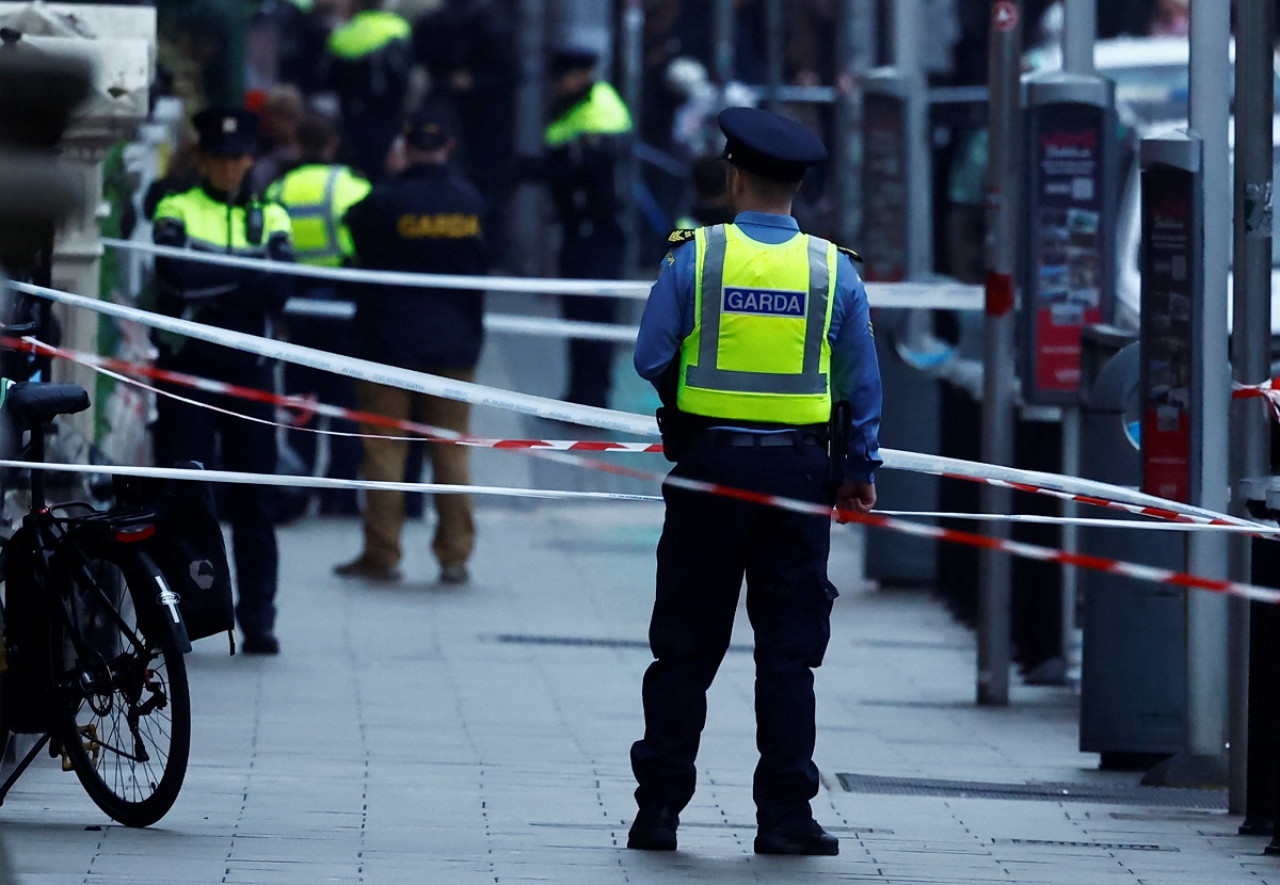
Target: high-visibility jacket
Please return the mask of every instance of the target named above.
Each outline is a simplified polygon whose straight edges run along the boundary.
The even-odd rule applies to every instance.
[[[571,241],[578,238],[591,238],[593,234],[606,234],[617,240],[623,235],[619,220],[625,184],[623,160],[627,153],[632,125],[630,113],[614,88],[606,82],[595,82],[578,99],[567,98],[544,131],[546,151],[543,172],[558,219],[563,229],[566,248],[575,248]]]
[[[327,45],[329,51],[339,58],[351,60],[372,54],[396,40],[409,40],[411,33],[411,26],[404,18],[392,12],[380,10],[366,10],[357,13],[347,22],[333,31]]]
[[[353,172],[348,167],[334,164],[306,164],[292,170],[271,186],[267,193],[268,198],[281,204],[288,212],[292,225],[292,238],[296,258],[300,262],[314,265],[336,267],[354,251],[350,233],[343,220],[347,210],[370,194],[371,184]]]
[[[837,249],[832,243],[802,233],[779,245],[756,242],[731,223],[698,229],[694,235],[696,247],[694,328],[681,344],[677,402],[681,411],[708,417],[797,425],[824,423],[830,418],[832,404],[829,333],[835,292]]]
[[[155,212],[154,240],[158,244],[221,254],[287,261],[293,261],[290,218],[282,206],[253,199],[228,201],[202,185],[162,198]],[[260,335],[271,335],[270,315],[280,310],[291,291],[292,278],[282,274],[268,274],[258,270],[158,256],[156,266],[159,285],[158,311],[218,327]],[[257,365],[262,360],[257,356],[192,339],[173,339],[158,335],[160,345],[193,361],[225,366]]]
[[[632,128],[631,116],[625,104],[611,84],[599,80],[592,85],[585,98],[573,105],[549,123],[544,132],[544,143],[549,148],[560,147],[584,135],[618,135],[629,133]]]
[[[408,22],[396,13],[378,10],[367,10],[358,13],[330,35],[319,78],[324,87],[338,94],[344,125],[350,127],[355,120],[372,115],[399,117],[408,87],[412,56],[410,39],[412,30]],[[361,134],[358,130],[344,133],[346,144]]]

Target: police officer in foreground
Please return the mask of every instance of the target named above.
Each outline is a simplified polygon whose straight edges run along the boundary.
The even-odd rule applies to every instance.
[[[283,207],[263,202],[243,189],[252,164],[257,117],[242,109],[211,108],[196,115],[193,122],[199,134],[198,185],[163,198],[156,208],[153,237],[157,244],[206,252],[293,261],[289,218]],[[247,269],[159,256],[156,261],[159,312],[205,324],[261,336],[271,336],[274,318],[289,295],[290,277]],[[236,617],[244,635],[243,652],[250,654],[277,654],[280,648],[274,633],[279,552],[263,486],[232,484],[225,486],[222,516],[230,522],[238,588]],[[270,474],[276,471],[277,453],[274,427],[162,396],[157,399],[157,419],[152,431],[157,465],[166,466],[189,460],[212,466],[218,453],[226,470]],[[273,389],[273,366],[262,356],[193,339],[157,333],[158,367],[262,390]],[[274,406],[183,389],[182,396],[270,422]]]
[[[428,110],[414,115],[404,127],[404,153],[408,166],[394,178],[376,185],[368,197],[350,209],[346,218],[360,266],[406,272],[476,275],[488,272],[488,255],[481,220],[486,206],[478,191],[448,165],[456,143],[444,115]],[[357,357],[468,382],[474,381],[483,339],[483,292],[407,286],[366,286],[359,290],[353,327]],[[355,559],[334,568],[339,576],[381,581],[400,579],[401,533],[405,516],[404,495],[397,491],[369,490],[365,496],[363,549]],[[356,387],[361,409],[387,417],[417,421],[464,434],[469,433],[469,404],[361,380]],[[469,581],[467,564],[474,547],[475,531],[470,495],[442,494],[433,497],[438,518],[432,550],[440,565],[440,583],[459,585]],[[363,477],[377,482],[404,480],[408,442],[387,437],[385,428],[363,423]],[[469,448],[446,443],[428,445],[435,483],[469,485]]]
[[[672,234],[673,244],[644,311],[635,356],[636,370],[657,386],[664,403],[659,417],[673,475],[865,513],[874,506],[881,386],[865,291],[846,250],[801,232],[789,212],[805,171],[828,155],[818,138],[798,123],[765,111],[733,107],[720,114],[735,222]],[[820,785],[814,761],[815,705],[812,669],[820,665],[829,639],[831,605],[837,593],[827,576],[831,521],[825,518],[666,485],[666,520],[657,551],[657,589],[649,636],[654,659],[642,682],[646,732],[630,751],[639,810],[627,842],[634,849],[675,850],[679,814],[694,795],[695,759],[706,714],[706,694],[727,649],[744,574],[747,586],[747,609],[755,634],[757,742],[760,752],[753,789],[758,821],[756,853],[835,855],[839,843],[813,820],[810,804]]]

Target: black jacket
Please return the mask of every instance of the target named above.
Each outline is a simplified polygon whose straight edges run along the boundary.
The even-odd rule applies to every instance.
[[[360,266],[371,269],[481,276],[488,271],[488,255],[481,223],[485,203],[474,187],[447,166],[418,165],[375,187],[366,199],[352,207],[345,216]],[[483,338],[483,291],[375,285],[355,287],[354,345],[358,356],[384,363],[428,369],[473,367],[478,361]]]

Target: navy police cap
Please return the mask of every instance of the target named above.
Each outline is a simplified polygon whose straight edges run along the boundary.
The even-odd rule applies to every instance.
[[[214,107],[202,111],[195,115],[192,121],[199,137],[199,148],[202,152],[217,156],[243,156],[253,154],[257,136],[258,118],[256,114],[241,108]]]
[[[594,68],[599,59],[599,52],[593,48],[577,44],[563,44],[556,47],[551,54],[548,67],[551,75],[556,77],[571,71]]]
[[[801,123],[771,112],[750,107],[734,107],[723,110],[718,117],[718,123],[727,140],[723,158],[734,166],[769,179],[788,182],[800,181],[809,167],[826,159],[829,153],[817,136]]]
[[[447,116],[442,112],[432,109],[423,109],[410,116],[403,127],[403,132],[407,146],[420,150],[435,151],[445,146],[453,137]]]

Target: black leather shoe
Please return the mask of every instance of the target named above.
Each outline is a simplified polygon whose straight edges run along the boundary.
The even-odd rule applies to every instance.
[[[676,832],[679,821],[677,814],[669,808],[661,807],[654,809],[643,809],[639,811],[629,833],[627,847],[630,849],[652,851],[674,851],[677,846]]]
[[[271,633],[246,635],[241,647],[244,654],[251,655],[277,655],[280,651],[280,646],[277,638]]]
[[[811,819],[801,822],[774,826],[760,827],[754,842],[754,850],[757,854],[780,855],[813,855],[834,856],[839,854],[839,844],[837,838],[825,832],[817,822]]]

